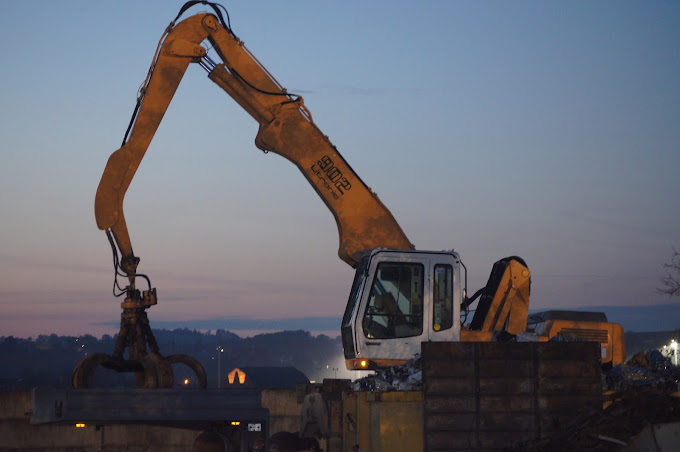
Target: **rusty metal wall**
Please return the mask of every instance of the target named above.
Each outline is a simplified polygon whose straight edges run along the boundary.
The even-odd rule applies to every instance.
[[[501,343],[497,342],[445,343],[427,342],[422,345],[423,373],[423,449],[427,452],[450,451],[492,451],[510,447],[517,442],[541,437],[560,430],[580,414],[602,406],[601,373],[599,358],[599,344],[587,342]]]

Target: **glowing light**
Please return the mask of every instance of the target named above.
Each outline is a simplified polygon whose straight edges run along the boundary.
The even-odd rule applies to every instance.
[[[185,379],[184,382],[185,385],[188,385],[189,383],[189,379]]]
[[[246,375],[243,371],[237,368],[234,368],[228,375],[228,380],[229,384],[234,384],[236,376],[237,378],[238,376],[238,381],[241,385],[245,383]]]
[[[77,428],[83,428],[87,425],[84,423],[76,423],[75,426]]]
[[[238,426],[240,425],[240,421],[232,421],[231,424],[233,426]]]
[[[671,362],[674,366],[678,366],[678,356],[679,352],[678,350],[679,346],[677,341],[674,339],[672,339],[669,345],[663,345],[663,354],[668,358],[670,358]]]
[[[367,363],[368,364],[366,360],[362,360],[361,362],[360,360],[360,366],[364,368],[367,367]]]

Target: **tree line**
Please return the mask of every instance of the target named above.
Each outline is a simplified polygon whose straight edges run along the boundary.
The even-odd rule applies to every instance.
[[[330,377],[326,372],[330,362],[338,363],[342,360],[342,347],[340,338],[331,338],[325,335],[313,336],[307,331],[291,331],[263,334],[247,338],[242,338],[228,331],[203,332],[184,328],[171,330],[153,330],[162,355],[187,354],[198,360],[207,371],[209,388],[217,386],[218,362],[222,381],[226,378],[227,372],[236,367],[270,366],[275,367],[295,367],[307,375],[311,380]],[[93,353],[112,353],[117,336],[105,335],[98,339],[92,335],[74,336],[60,336],[53,334],[30,338],[0,337],[0,390],[27,390],[36,387],[70,388],[72,371],[80,360]],[[99,387],[134,387],[134,375],[99,368],[95,374],[95,385]],[[174,369],[176,385],[184,384],[184,378],[193,379],[193,372],[183,366]],[[218,352],[218,347],[225,351]]]

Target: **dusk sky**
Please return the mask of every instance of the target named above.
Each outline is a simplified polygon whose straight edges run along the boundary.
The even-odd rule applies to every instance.
[[[419,250],[457,249],[467,267],[470,294],[485,284],[494,261],[513,254],[524,258],[532,272],[531,309],[572,309],[597,306],[633,306],[666,304],[674,301],[656,292],[666,262],[680,242],[680,1],[583,1],[539,2],[451,1],[225,2],[234,32],[284,87],[303,95],[315,121],[364,181],[379,195]],[[94,221],[94,195],[109,154],[118,149],[160,36],[184,2],[180,1],[39,1],[0,3],[0,242],[0,337],[117,333],[121,299],[112,297],[113,270],[111,248]],[[278,155],[261,153],[253,144],[258,124],[206,76],[198,65],[191,65],[126,195],[125,213],[139,266],[158,290],[159,303],[148,311],[152,327],[226,328],[239,333],[297,327],[337,335],[354,271],[337,257],[338,235],[333,217],[297,169]],[[194,6],[184,17],[207,10]]]

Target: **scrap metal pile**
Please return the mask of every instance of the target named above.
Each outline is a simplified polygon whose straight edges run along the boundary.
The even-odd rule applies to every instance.
[[[416,354],[412,359],[401,365],[383,369],[377,369],[374,374],[368,376],[354,381],[352,387],[354,391],[373,391],[378,392],[401,391],[417,391],[422,390],[422,369],[421,354]],[[494,333],[492,342],[537,342],[538,338],[536,334],[530,333],[521,333],[517,335],[513,335],[503,331]],[[571,335],[564,334],[561,332],[550,340],[562,342],[569,341],[584,341],[581,338]]]
[[[622,391],[634,388],[641,387],[655,387],[680,382],[680,367],[673,365],[671,359],[664,356],[659,350],[654,349],[643,352],[640,352],[636,354],[624,364],[615,367],[607,371],[603,372],[603,390]]]
[[[657,350],[649,350],[635,355],[625,363],[603,372],[603,388],[605,392],[605,409],[586,413],[570,424],[562,427],[559,432],[548,437],[516,444],[513,451],[562,450],[618,450],[629,445],[634,438],[648,426],[680,422],[680,367],[672,365],[671,360],[663,355]]]
[[[667,383],[660,386],[639,386],[612,395],[612,402],[607,408],[582,415],[569,425],[564,426],[560,431],[548,437],[516,444],[512,450],[517,451],[570,450],[620,450],[631,443],[633,439],[648,426],[680,421],[680,398],[672,394],[677,392],[677,383]]]
[[[379,369],[373,374],[353,382],[352,387],[354,391],[374,391],[378,392],[399,391],[418,391],[422,389],[422,366],[420,354],[416,354],[414,358],[401,365],[385,369]]]
[[[680,422],[680,366],[674,366],[669,358],[664,356],[657,350],[650,350],[636,354],[626,362],[602,373],[605,408],[582,414],[568,425],[561,426],[558,432],[546,437],[517,444],[511,449],[517,451],[564,450],[618,450],[630,444],[633,439],[648,426],[676,422]],[[422,364],[420,355],[416,355],[413,359],[400,366],[378,370],[373,374],[353,382],[354,391],[373,391],[377,392],[422,390]]]

